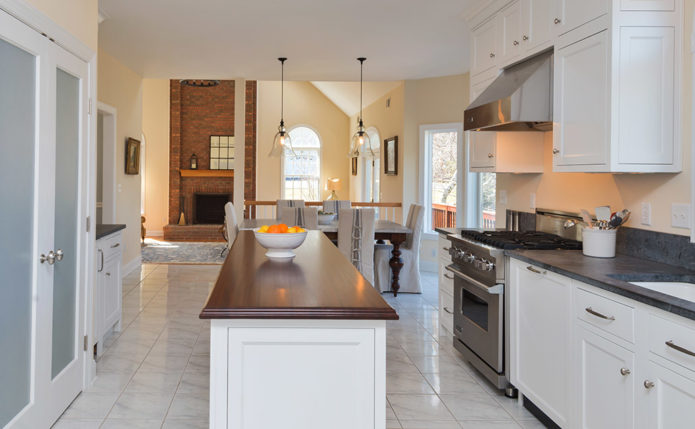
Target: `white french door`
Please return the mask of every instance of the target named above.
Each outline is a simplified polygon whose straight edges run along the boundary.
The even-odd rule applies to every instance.
[[[85,270],[87,238],[84,226],[87,182],[87,97],[88,65],[4,12],[0,10],[0,255],[0,380],[0,426],[36,428],[50,426],[82,389],[85,358],[81,345],[85,327],[84,304],[87,280]]]

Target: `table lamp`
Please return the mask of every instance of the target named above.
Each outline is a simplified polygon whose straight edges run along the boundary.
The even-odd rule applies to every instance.
[[[331,191],[331,193],[327,199],[330,200],[337,200],[338,198],[336,191],[341,190],[341,183],[339,178],[329,178],[327,181],[327,190]]]

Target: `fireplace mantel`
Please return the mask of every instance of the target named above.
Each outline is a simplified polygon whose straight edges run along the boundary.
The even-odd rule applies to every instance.
[[[234,178],[234,170],[198,170],[184,169],[180,169],[180,176],[183,177],[229,177]]]

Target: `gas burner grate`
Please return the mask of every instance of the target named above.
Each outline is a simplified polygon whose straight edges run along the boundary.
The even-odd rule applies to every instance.
[[[498,248],[505,249],[520,249],[543,250],[563,249],[564,250],[580,250],[582,247],[582,243],[575,240],[566,239],[556,235],[542,232],[496,231],[462,230],[461,235],[465,238]]]

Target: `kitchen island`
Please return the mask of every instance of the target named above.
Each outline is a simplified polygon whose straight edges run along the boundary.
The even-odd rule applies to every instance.
[[[222,267],[217,281],[199,317],[211,320],[210,379],[210,428],[261,429],[276,427],[304,429],[319,428],[385,428],[385,320],[398,320],[398,315],[327,237],[319,231],[309,231],[305,242],[295,251],[297,256],[292,262],[272,262],[265,257],[265,250],[256,241],[252,231],[240,231]]]

